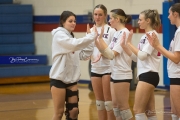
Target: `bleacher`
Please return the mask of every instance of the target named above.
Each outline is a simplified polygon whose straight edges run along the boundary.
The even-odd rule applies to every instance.
[[[34,82],[38,82],[49,81],[49,74],[50,66],[46,65],[48,64],[47,56],[45,55],[37,55],[35,54],[35,50],[36,50],[34,42],[33,25],[33,6],[31,5],[13,4],[13,0],[0,0],[0,84],[8,84],[19,83]],[[1,64],[3,59],[3,57],[12,57],[12,56],[16,58],[17,57],[21,56],[22,58],[24,57],[28,57],[33,58],[38,60],[38,63],[33,64],[33,63],[28,64],[24,63],[13,64]]]

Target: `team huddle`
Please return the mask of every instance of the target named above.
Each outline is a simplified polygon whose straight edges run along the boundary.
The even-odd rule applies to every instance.
[[[84,60],[91,59],[91,81],[96,100],[97,111],[99,120],[157,120],[155,109],[154,89],[156,88],[159,82],[159,68],[161,61],[161,55],[165,56],[168,60],[167,68],[168,70],[168,75],[170,79],[170,91],[172,120],[180,120],[180,74],[180,3],[176,3],[169,8],[169,15],[168,17],[172,25],[176,25],[177,29],[174,35],[174,39],[171,41],[169,50],[167,50],[160,44],[157,30],[160,27],[161,23],[160,17],[158,11],[154,9],[149,9],[145,10],[140,13],[138,22],[139,28],[145,30],[144,35],[140,38],[138,46],[134,46],[132,43],[133,34],[133,30],[129,31],[126,27],[127,23],[131,22],[131,16],[126,14],[122,9],[114,9],[109,12],[109,22],[107,19],[108,11],[104,5],[100,4],[95,7],[93,11],[93,18],[95,25],[91,28],[87,24],[87,31],[85,37],[79,38],[78,39],[74,37],[73,31],[76,25],[76,15],[70,11],[63,11],[60,17],[60,26],[52,31],[53,40],[52,43],[52,57],[53,63],[50,72],[50,84],[52,97],[54,105],[54,114],[52,120],[61,120],[64,113],[64,105],[66,110],[65,109],[66,120],[77,120],[79,112],[78,105],[79,100],[77,83],[80,76],[79,60]],[[137,62],[137,79],[139,80],[136,88],[134,105],[133,107],[133,111],[130,110],[129,101],[129,96],[130,84],[132,80],[132,71],[131,67],[132,61]],[[152,111],[151,114],[147,114],[146,111]]]

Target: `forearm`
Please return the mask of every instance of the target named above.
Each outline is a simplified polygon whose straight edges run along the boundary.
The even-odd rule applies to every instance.
[[[137,56],[127,47],[122,47],[123,49],[130,58],[131,56],[131,59],[135,62],[137,62]]]
[[[102,50],[100,50],[100,51],[104,57],[105,57],[111,60],[114,59],[115,56],[114,51],[113,51],[109,48],[107,47],[106,49]]]
[[[139,50],[134,46],[130,43],[127,43],[130,50],[131,50],[137,57],[138,53]]]
[[[179,56],[178,55],[171,52],[167,50],[161,45],[160,45],[156,47],[156,51],[157,50],[164,56],[172,61],[177,64],[179,63]]]
[[[100,42],[99,46],[100,46],[99,50],[105,50],[108,46],[103,39],[99,39],[99,44]]]
[[[131,56],[132,55],[132,51],[127,47],[122,47],[124,51],[125,51],[128,56]]]
[[[94,47],[94,43],[92,43],[87,46],[87,47],[80,51],[79,56],[81,61],[82,60],[87,60],[89,57],[90,59],[90,57],[92,54]]]

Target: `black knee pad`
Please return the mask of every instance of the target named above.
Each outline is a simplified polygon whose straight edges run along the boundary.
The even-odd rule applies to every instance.
[[[65,114],[66,116],[66,120],[78,120],[76,119],[72,119],[69,117],[70,115],[69,111],[73,109],[74,108],[78,108],[78,102],[76,103],[70,103],[68,102],[68,98],[73,96],[77,96],[77,101],[79,101],[79,98],[78,93],[79,95],[78,90],[76,91],[72,91],[68,89],[66,89],[66,109]],[[79,111],[78,112],[79,114]]]

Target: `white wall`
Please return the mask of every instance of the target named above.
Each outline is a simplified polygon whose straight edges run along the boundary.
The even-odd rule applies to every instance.
[[[94,6],[98,4],[104,4],[107,8],[109,12],[112,9],[119,8],[123,9],[126,13],[127,14],[138,14],[142,11],[146,9],[157,9],[160,14],[162,14],[162,4],[163,0],[91,0],[42,0],[17,0],[20,1],[22,5],[23,4],[32,4],[34,9],[34,15],[60,15],[62,11],[67,10],[73,11],[75,14],[79,15],[83,14],[87,14],[88,11],[92,11]],[[51,66],[52,61],[51,60],[51,41],[52,37],[50,32],[35,32],[34,36],[35,40],[36,48],[36,54],[47,54],[49,59],[49,63]],[[88,67],[88,61],[82,61],[81,64],[81,70],[82,74],[81,79],[85,80],[89,80]],[[133,37],[133,42],[136,46],[138,42],[143,34],[139,34],[135,33]],[[159,85],[163,87],[163,76],[162,65],[161,63],[160,76],[161,80]],[[76,33],[78,32],[74,33],[76,37],[81,37],[85,35],[85,33]],[[160,34],[160,38],[162,41],[162,34]]]
[[[162,4],[163,0],[17,0],[19,1],[23,4],[33,4],[34,8],[34,15],[60,15],[63,10],[68,10],[72,11],[76,14],[80,15],[81,14],[86,14],[88,10],[89,11],[92,11],[94,6],[98,4],[103,4],[107,7],[108,11],[115,8],[121,8],[128,14],[138,14],[142,11],[146,9],[157,9],[161,15],[162,11]]]

